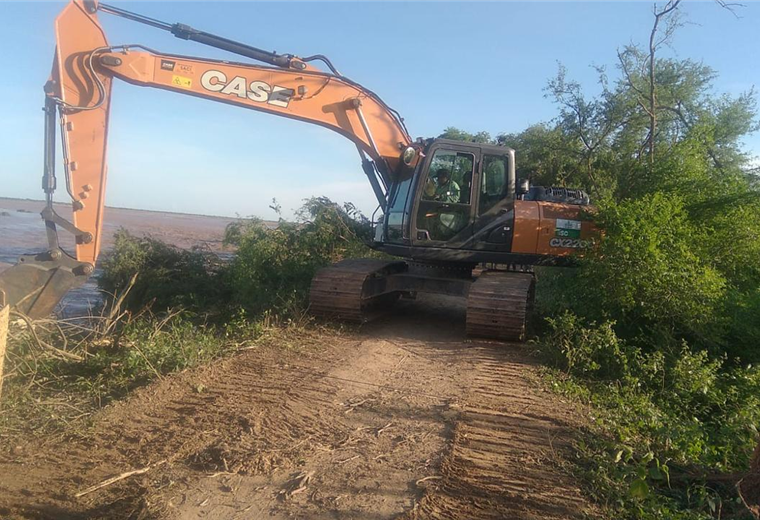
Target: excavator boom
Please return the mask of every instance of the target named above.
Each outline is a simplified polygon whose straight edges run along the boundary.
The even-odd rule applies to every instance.
[[[362,158],[362,165],[379,203],[384,203],[389,183],[398,170],[415,165],[401,161],[402,153],[413,144],[401,118],[374,93],[340,74],[328,59],[320,55],[305,58],[269,52],[179,24],[169,24],[90,0],[72,0],[56,19],[56,52],[51,76],[45,87],[45,167],[42,181],[48,203],[42,214],[48,233],[49,250],[43,254],[23,257],[17,265],[0,274],[0,287],[11,305],[33,317],[48,315],[67,291],[83,283],[92,272],[101,248],[107,171],[106,152],[112,85],[114,77],[138,86],[159,88],[308,122],[333,130],[354,142]],[[266,63],[262,65],[165,54],[137,45],[110,45],[98,20],[99,10],[169,31],[179,38],[196,41]],[[73,217],[71,222],[56,214],[52,202],[57,183],[55,172],[56,126],[60,128],[66,190],[72,202]],[[76,253],[71,257],[59,247],[57,233],[60,227],[76,237]],[[322,71],[306,62],[317,60],[324,62],[331,71]]]

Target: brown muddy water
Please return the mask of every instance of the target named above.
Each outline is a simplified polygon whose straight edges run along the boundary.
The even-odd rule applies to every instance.
[[[113,235],[120,227],[137,236],[150,236],[181,248],[190,248],[197,245],[204,245],[219,253],[228,253],[221,245],[225,228],[234,218],[149,211],[106,207],[105,212],[104,236],[101,259],[105,258],[113,246]],[[45,202],[28,200],[0,198],[0,272],[15,264],[19,255],[47,251],[45,227],[40,215]],[[103,299],[97,288],[97,278],[101,271],[97,268],[92,278],[82,287],[70,292],[61,303],[57,312],[67,316],[85,316],[94,310]],[[74,250],[74,237],[64,230],[59,230],[60,245],[71,254]],[[56,204],[54,209],[67,220],[71,218],[70,205]],[[273,226],[277,224],[267,222]]]

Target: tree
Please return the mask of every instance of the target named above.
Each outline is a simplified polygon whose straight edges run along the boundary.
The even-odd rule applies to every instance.
[[[489,133],[485,131],[481,131],[475,134],[470,133],[455,127],[447,127],[442,134],[437,137],[440,138],[449,139],[469,142],[489,144],[496,144],[496,141],[492,139]]]
[[[529,179],[532,184],[548,186],[553,185],[565,187],[577,187],[586,185],[577,167],[577,151],[574,144],[570,142],[558,127],[545,124],[537,124],[529,127],[522,132],[509,134],[500,134],[497,138],[499,144],[510,147],[516,151],[516,169],[517,177],[521,179]]]
[[[653,8],[654,21],[650,33],[646,52],[636,45],[629,45],[618,51],[618,63],[623,75],[623,83],[638,106],[648,119],[647,131],[639,155],[646,148],[650,174],[654,168],[656,148],[660,143],[672,143],[680,133],[694,131],[698,119],[705,124],[711,116],[714,123],[719,124],[724,132],[709,131],[701,138],[707,146],[708,154],[717,168],[722,169],[730,162],[736,163],[738,148],[734,146],[737,136],[753,131],[754,103],[754,94],[753,90],[734,99],[724,98],[703,104],[707,88],[715,77],[714,71],[708,67],[690,60],[658,60],[657,53],[661,47],[669,45],[676,30],[683,25],[680,9],[683,0],[669,0],[660,10],[656,3]],[[740,5],[719,0],[717,4],[730,11]],[[727,150],[723,149],[726,142],[731,143]],[[726,150],[732,157],[724,157]]]
[[[610,90],[604,69],[597,69],[602,92],[598,97],[589,99],[585,95],[579,83],[568,79],[566,68],[560,64],[557,75],[549,81],[545,89],[546,95],[559,105],[559,114],[555,121],[558,130],[563,134],[564,152],[578,161],[576,167],[585,187],[596,197],[608,196],[615,187],[615,180],[609,163],[612,141],[615,136],[632,118],[632,111],[619,92]]]

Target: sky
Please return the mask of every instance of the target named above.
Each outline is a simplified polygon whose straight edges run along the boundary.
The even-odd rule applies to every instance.
[[[543,88],[562,62],[571,78],[580,82],[589,94],[599,90],[593,64],[615,69],[616,49],[630,43],[645,43],[652,23],[651,2],[304,2],[125,2],[111,0],[107,3],[171,23],[179,22],[265,49],[305,56],[325,53],[343,74],[371,89],[402,114],[413,137],[434,137],[451,125],[472,132],[517,132],[534,123],[551,121],[558,108],[545,98]],[[114,86],[109,133],[107,205],[112,206],[214,215],[277,218],[269,207],[275,197],[287,219],[306,197],[324,195],[338,202],[352,201],[369,216],[377,206],[352,142],[327,129],[262,113],[164,91],[133,86],[122,82]],[[54,48],[53,22],[64,3],[48,1],[12,2],[0,0],[0,123],[0,196],[41,199],[43,86],[49,74]],[[709,1],[689,0],[683,10],[689,24],[679,30],[665,55],[702,61],[716,70],[715,92],[737,95],[760,83],[760,35],[760,2],[745,0],[738,18]],[[106,14],[99,15],[111,44],[139,43],[164,52],[246,61],[236,56],[192,42],[176,39],[169,33]],[[757,132],[745,140],[746,150],[760,156],[760,136]]]

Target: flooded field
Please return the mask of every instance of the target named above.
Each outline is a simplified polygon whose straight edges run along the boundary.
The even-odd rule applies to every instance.
[[[106,207],[105,212],[104,236],[101,260],[113,246],[113,235],[121,227],[138,236],[150,236],[182,248],[188,248],[198,245],[205,245],[217,252],[223,252],[222,241],[225,228],[234,218],[159,212]],[[44,224],[39,214],[45,202],[37,201],[0,198],[0,272],[14,264],[20,255],[45,251],[47,246]],[[86,315],[101,299],[96,282],[99,271],[97,268],[95,274],[86,285],[68,294],[61,304],[61,312],[69,316]],[[74,237],[62,229],[59,233],[61,246],[68,252],[74,253]],[[55,210],[66,219],[71,219],[71,208],[64,204],[56,204]]]

